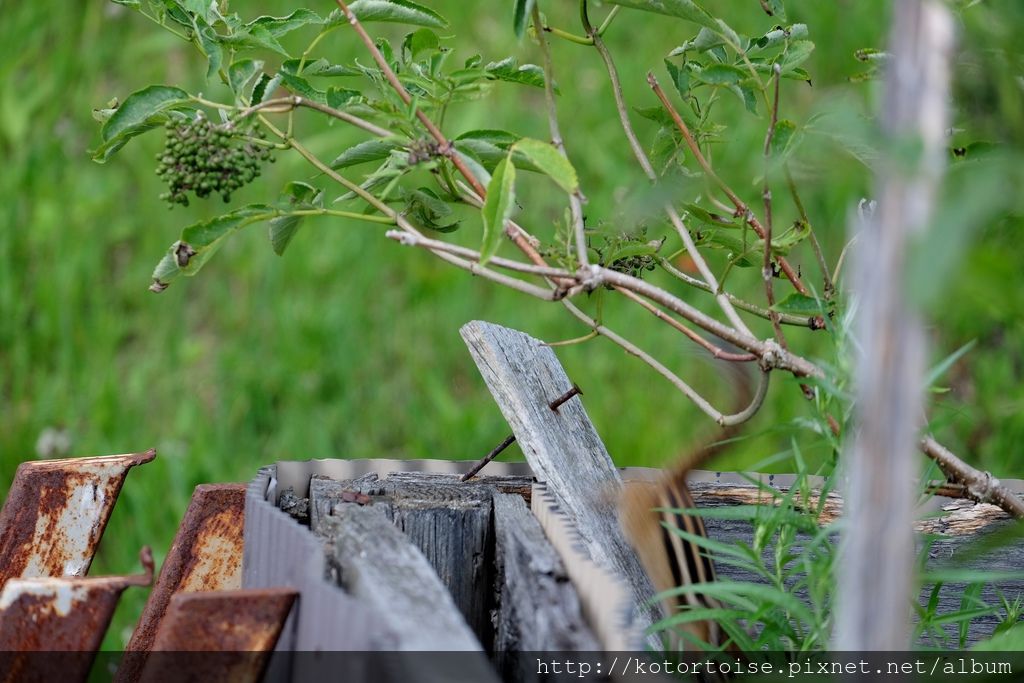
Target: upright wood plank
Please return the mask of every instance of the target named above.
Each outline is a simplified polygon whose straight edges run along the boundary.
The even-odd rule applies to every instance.
[[[373,505],[383,508],[387,516],[423,554],[451,595],[459,610],[481,642],[489,643],[494,639],[491,613],[494,603],[494,537],[492,515],[492,499],[498,489],[489,482],[497,478],[486,477],[478,482],[461,483],[457,475],[424,473],[393,473],[382,479],[365,476],[355,480],[337,481],[315,476],[311,481],[313,529],[319,531],[323,520],[328,519],[336,508],[347,505],[342,499],[358,494],[369,495]],[[503,484],[528,485],[528,479],[504,477],[499,480]]]
[[[352,595],[368,604],[395,636],[395,649],[406,651],[455,651],[480,652],[482,648],[453,602],[451,597],[423,555],[388,518],[382,506],[362,506],[353,503],[336,506],[331,515],[322,520],[320,532],[327,538],[329,560],[338,572],[341,585]],[[485,659],[467,656],[466,665],[472,667]],[[485,681],[494,677],[485,675],[488,667],[482,667],[480,672]]]
[[[639,647],[642,630],[660,617],[659,608],[648,603],[655,590],[619,526],[616,503],[622,479],[589,418],[578,395],[554,411],[548,405],[573,386],[551,348],[524,333],[481,321],[472,321],[461,329],[462,337],[538,480],[545,482],[561,508],[575,523],[587,552],[596,563],[620,577],[628,587],[633,599],[634,610],[629,623],[623,626],[634,631]]]
[[[495,543],[498,569],[499,609],[496,620],[495,651],[588,651],[601,649],[598,641],[584,621],[579,597],[557,552],[546,538],[540,524],[519,495],[498,493],[494,498]],[[508,681],[510,672],[505,671],[504,676]],[[513,679],[520,680],[522,673]]]

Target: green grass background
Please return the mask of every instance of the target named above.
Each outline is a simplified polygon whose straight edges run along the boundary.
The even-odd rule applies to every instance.
[[[160,134],[143,136],[101,167],[86,154],[99,138],[90,110],[151,83],[183,84],[215,97],[220,89],[201,80],[206,66],[190,46],[115,4],[41,1],[0,3],[0,419],[0,494],[6,489],[19,462],[34,459],[37,438],[48,427],[67,431],[73,456],[158,449],[158,460],[130,473],[92,573],[135,572],[139,545],[149,543],[161,560],[196,483],[250,480],[258,466],[281,459],[378,457],[470,459],[480,457],[508,433],[457,333],[461,324],[476,318],[519,328],[549,341],[586,333],[560,309],[500,289],[385,239],[381,228],[322,219],[307,222],[283,258],[273,255],[262,226],[235,236],[197,278],[178,280],[159,297],[146,291],[152,267],[184,225],[224,210],[217,200],[168,211],[153,170]],[[930,328],[936,360],[974,339],[978,344],[951,372],[939,405],[942,438],[972,462],[1007,476],[1024,475],[1024,368],[1024,262],[1018,213],[992,220],[975,233],[951,275],[926,284],[942,291]],[[711,426],[686,400],[641,364],[602,339],[558,351],[618,465],[660,465],[683,451]],[[602,67],[593,49],[554,41],[565,139],[588,196],[587,216],[615,223],[643,207],[634,190],[642,184],[619,130]],[[1021,56],[1014,42],[1024,24],[1021,2],[985,2],[964,14],[957,60],[958,139],[1019,148],[1024,139]],[[852,57],[857,48],[883,47],[887,2],[789,2],[790,20],[807,22],[818,48],[807,65],[815,84],[785,83],[782,114],[798,122],[831,105],[858,110],[872,106],[876,86],[848,83],[865,66]],[[805,199],[832,262],[842,248],[850,206],[871,190],[867,170],[841,155],[819,149],[801,159]],[[696,31],[682,22],[625,11],[607,35],[633,106],[654,106],[644,75],[650,68],[665,80],[661,57]],[[446,0],[427,3],[451,18],[457,61],[480,52],[486,61],[514,54],[522,61],[539,61],[536,46],[516,42],[511,30],[511,2],[467,3]],[[499,127],[546,139],[541,92],[504,84],[491,97],[454,110],[445,123],[449,132]],[[702,357],[637,311],[619,305],[608,311],[609,320],[723,404],[729,392]],[[765,122],[724,101],[721,117],[731,128],[714,152],[718,170],[757,207],[756,177]],[[719,467],[744,468],[789,446],[792,432],[767,430],[808,412],[792,382],[778,379],[751,432],[767,432],[732,451]],[[285,154],[232,204],[272,199],[287,179],[313,177],[301,158]],[[362,138],[303,113],[296,118],[299,136],[327,160]],[[538,182],[527,181],[522,220],[543,236],[560,214]],[[738,30],[755,35],[773,27],[754,1],[713,2]],[[107,645],[120,646],[140,608],[143,591],[129,591]],[[352,33],[340,29],[320,45],[323,53],[338,61],[362,55]],[[576,2],[541,2],[551,23],[577,32]],[[827,338],[796,332],[790,334],[798,351],[827,359],[834,352]],[[287,13],[299,5],[267,0],[233,7],[245,16]],[[458,238],[468,245],[480,239],[478,221],[470,213]],[[737,275],[737,290],[760,296],[754,270]],[[401,40],[403,27],[374,25],[370,32]],[[706,294],[675,288],[709,311]],[[793,260],[814,274],[811,254],[802,250]],[[786,202],[777,224],[796,218]],[[649,142],[655,131],[637,119],[642,136]],[[331,2],[312,7],[326,15]]]

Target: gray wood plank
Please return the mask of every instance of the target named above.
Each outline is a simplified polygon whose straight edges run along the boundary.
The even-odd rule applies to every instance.
[[[660,616],[659,608],[648,603],[655,590],[619,527],[616,502],[622,479],[584,409],[581,397],[574,397],[553,411],[548,404],[573,386],[551,348],[526,334],[481,321],[473,321],[462,327],[461,334],[484,379],[538,480],[545,482],[561,508],[573,521],[591,558],[599,565],[621,577],[632,595],[634,610],[629,628],[638,634]]]
[[[396,636],[396,649],[406,651],[481,651],[481,646],[453,602],[451,597],[423,555],[389,520],[383,507],[353,504],[337,505],[331,515],[320,520],[320,533],[326,538],[327,554],[332,566],[337,569],[339,582],[345,590],[368,605]],[[467,656],[467,667],[476,660]]]
[[[492,517],[492,498],[499,491],[518,493],[529,490],[533,477],[513,476],[483,477],[463,484],[456,474],[421,473],[390,473],[381,479],[375,475],[340,481],[315,476],[310,482],[313,530],[318,530],[322,521],[339,505],[344,505],[343,496],[368,495],[375,506],[383,507],[388,517],[424,555],[451,595],[457,607],[481,642],[493,642],[494,628],[491,616],[495,605],[494,527]]]
[[[539,523],[519,495],[497,494],[494,499],[495,540],[498,575],[499,606],[496,621],[495,651],[589,651],[601,649],[598,641],[584,621],[579,598],[557,553],[548,541]]]

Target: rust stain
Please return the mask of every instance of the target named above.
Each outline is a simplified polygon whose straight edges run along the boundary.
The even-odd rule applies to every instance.
[[[138,679],[139,683],[162,683],[166,681],[199,680],[229,680],[235,683],[255,682],[260,680],[297,595],[292,589],[273,588],[208,592],[177,593],[172,597],[154,638],[152,650]],[[173,653],[173,660],[166,660],[169,656],[157,653]],[[186,653],[205,653],[200,656]]]
[[[174,595],[180,592],[223,591],[241,588],[245,484],[204,484],[197,487],[138,624],[127,647],[128,651],[145,653],[151,650],[158,630]],[[146,660],[145,656],[127,657],[118,672],[118,681],[136,681]]]
[[[20,464],[0,515],[0,587],[13,578],[85,576],[129,469],[155,459],[155,448],[142,453],[31,462]]]
[[[145,570],[143,574],[94,578],[63,578],[45,577],[15,578],[8,580],[0,594],[0,681],[68,681],[85,680],[122,592],[129,586],[144,586],[152,584],[154,568],[151,550],[146,546],[139,555]]]

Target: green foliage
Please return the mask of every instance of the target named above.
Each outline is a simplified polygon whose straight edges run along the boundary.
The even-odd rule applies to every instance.
[[[487,197],[481,213],[483,221],[483,241],[481,249],[481,263],[485,263],[494,255],[497,250],[504,232],[504,225],[511,215],[515,200],[515,182],[516,170],[510,154],[497,164],[488,187]]]
[[[62,4],[47,1],[11,5],[0,28],[0,146],[6,161],[0,182],[5,230],[0,235],[0,453],[4,482],[50,427],[70,434],[72,455],[108,453],[158,446],[160,458],[130,476],[93,572],[101,574],[132,572],[140,545],[166,548],[195,483],[248,480],[256,467],[283,457],[470,457],[487,451],[506,428],[482,384],[467,375],[465,351],[452,342],[452,329],[481,314],[551,341],[580,336],[580,328],[553,307],[524,305],[521,297],[397,248],[366,221],[380,216],[286,149],[259,181],[238,190],[229,209],[263,203],[272,241],[242,229],[219,241],[222,268],[150,300],[140,293],[156,261],[183,226],[216,220],[219,200],[163,211],[158,180],[150,171],[162,140],[141,133],[200,110],[210,118],[297,93],[390,130],[383,153],[336,169],[433,231],[463,225],[451,240],[475,248],[482,242],[476,209],[457,198],[448,156],[409,164],[412,147],[426,136],[414,113],[427,112],[454,141],[455,153],[483,184],[519,138],[547,139],[541,101],[539,61],[523,2],[518,40],[512,1],[491,13],[447,0],[376,4],[407,21],[366,24],[416,102],[400,102],[338,11],[268,0],[253,5],[153,0]],[[552,40],[564,141],[583,190],[591,248],[603,248],[602,231],[662,242],[658,258],[692,274],[674,232],[655,209],[671,199],[698,241],[713,229],[739,236],[743,260],[758,265],[757,244],[740,219],[705,196],[707,181],[644,81],[645,72],[669,62],[665,85],[717,171],[752,207],[758,207],[766,115],[763,86],[790,43],[813,38],[817,46],[783,80],[781,112],[796,130],[783,151],[830,262],[843,250],[846,218],[859,198],[871,195],[866,173],[881,144],[869,116],[876,91],[856,77],[885,63],[885,54],[856,51],[885,44],[884,23],[871,3],[763,3],[696,2],[729,25],[690,23],[626,8],[601,32],[618,65],[629,114],[663,181],[648,189],[621,136],[602,64],[593,50]],[[942,278],[921,264],[926,294],[942,317],[933,338],[939,358],[976,338],[976,346],[949,368],[937,418],[951,445],[978,465],[1012,477],[1020,470],[1024,420],[1018,394],[1024,340],[1019,205],[1010,182],[993,213],[971,214],[972,238],[942,255]],[[950,151],[968,162],[996,146],[1013,162],[1024,142],[1018,3],[976,3],[963,9],[956,78],[957,115]],[[642,367],[601,341],[558,350],[570,374],[616,390],[588,392],[587,406],[616,463],[660,466],[691,441],[702,416],[670,390],[652,391]],[[746,444],[715,461],[723,469],[750,469],[750,454],[777,451],[793,434],[764,426],[792,423],[809,462],[829,462],[841,446],[823,416],[846,423],[850,402],[841,353],[847,308],[839,304],[825,332],[790,334],[793,351],[817,359],[830,379],[814,383],[813,411],[788,381],[775,384]],[[686,354],[675,366],[724,405],[717,371],[663,330],[600,290],[576,302],[647,349]],[[513,153],[523,222],[570,268],[576,255],[565,247],[564,193],[517,151]],[[328,162],[367,141],[365,133],[314,112],[271,108],[252,117],[276,141],[270,122]],[[711,314],[715,302],[658,269],[643,276]],[[756,303],[763,294],[758,269],[733,271],[729,291]],[[120,647],[141,606],[141,596],[128,592],[108,647]],[[749,80],[717,86],[692,75],[717,63],[748,70]],[[151,82],[179,86],[173,98],[137,109],[130,96]],[[578,26],[578,5],[541,2],[551,28]],[[771,169],[780,232],[800,220]],[[789,251],[813,287],[814,262],[803,241]],[[133,125],[110,137],[90,119],[109,121],[117,113]],[[974,195],[951,182],[942,215]],[[729,267],[730,248],[705,250],[717,275]],[[280,190],[292,183],[314,186],[322,196]],[[117,152],[117,161],[97,168],[83,151],[90,146],[102,162]],[[760,338],[772,335],[765,320],[749,321]],[[777,280],[779,303],[791,293]]]

